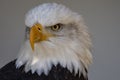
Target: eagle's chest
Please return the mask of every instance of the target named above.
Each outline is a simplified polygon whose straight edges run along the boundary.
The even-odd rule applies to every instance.
[[[52,66],[52,67],[48,74],[46,76],[43,72],[41,75],[39,75],[36,73],[31,74],[33,73],[30,71],[26,73],[24,70],[25,65],[21,66],[20,68],[16,69],[15,62],[15,60],[11,62],[6,65],[2,68],[0,70],[0,79],[3,80],[88,80],[86,75],[86,77],[85,78],[81,72],[81,74],[79,77],[79,73],[75,75],[74,70],[72,73],[66,68],[61,67],[59,64],[56,66]]]
[[[21,77],[24,78],[20,80],[87,80],[87,77],[84,77],[82,73],[81,74],[79,77],[79,73],[75,75],[74,70],[72,73],[66,68],[61,67],[59,64],[56,66],[52,66],[51,70],[49,71],[48,75],[46,75],[43,73],[40,75],[39,75],[36,73],[32,74],[30,70],[28,73],[22,72],[21,71],[22,75]]]

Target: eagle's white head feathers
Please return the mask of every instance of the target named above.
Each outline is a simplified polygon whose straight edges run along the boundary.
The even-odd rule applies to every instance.
[[[26,15],[25,21],[25,25],[30,28],[35,24],[38,23],[42,25],[44,29],[45,30],[51,34],[53,34],[56,36],[51,36],[46,40],[40,41],[35,43],[34,48],[35,46],[34,51],[32,50],[29,39],[26,39],[24,45],[21,47],[19,55],[16,62],[16,66],[19,67],[23,65],[25,65],[25,70],[26,72],[30,70],[32,71],[32,73],[36,72],[40,75],[42,72],[46,74],[46,76],[49,72],[52,66],[53,65],[57,66],[55,65],[59,64],[63,67],[65,67],[72,72],[74,70],[77,75],[78,72],[83,72],[84,74],[84,68],[88,69],[89,64],[92,62],[92,56],[90,50],[91,46],[91,42],[90,37],[88,33],[87,28],[84,23],[82,19],[81,15],[78,14],[72,11],[64,6],[60,4],[52,3],[48,3],[36,7],[28,12]],[[57,31],[51,30],[51,26],[55,25],[58,24],[62,27],[61,29]]]

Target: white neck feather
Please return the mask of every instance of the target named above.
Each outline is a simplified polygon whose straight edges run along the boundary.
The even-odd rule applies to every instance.
[[[42,72],[43,73],[47,75],[51,69],[53,64],[54,65],[56,66],[59,63],[62,67],[66,67],[71,73],[74,69],[76,75],[77,74],[79,70],[80,74],[82,71],[84,74],[84,67],[86,67],[87,68],[91,59],[91,57],[90,53],[88,58],[87,56],[85,61],[84,59],[84,55],[87,55],[88,57],[88,52],[87,54],[81,53],[83,51],[79,46],[78,48],[78,44],[74,43],[68,44],[68,42],[63,42],[67,44],[62,44],[58,43],[54,40],[51,40],[55,42],[54,43],[48,42],[50,41],[46,41],[39,43],[35,44],[35,49],[33,52],[30,46],[28,39],[22,47],[20,51],[20,53],[16,62],[16,67],[18,68],[22,66],[23,65],[25,65],[25,72],[28,72],[30,70],[33,72],[31,73],[37,72],[40,76]],[[79,51],[81,52],[79,53],[75,53],[77,52]],[[76,55],[79,54],[80,56]],[[83,60],[82,58],[83,56]]]

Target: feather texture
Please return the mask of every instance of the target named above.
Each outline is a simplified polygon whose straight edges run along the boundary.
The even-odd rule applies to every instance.
[[[6,65],[2,68],[0,70],[0,79],[3,80],[88,80],[87,77],[88,76],[83,76],[83,74],[82,74],[79,76],[78,74],[74,75],[74,72],[72,73],[66,68],[61,67],[59,64],[55,66],[52,66],[52,68],[48,74],[47,77],[43,72],[40,76],[36,73],[32,74],[31,71],[30,71],[26,73],[24,70],[24,65],[22,66],[18,69],[16,69],[15,64],[15,60],[11,62]]]

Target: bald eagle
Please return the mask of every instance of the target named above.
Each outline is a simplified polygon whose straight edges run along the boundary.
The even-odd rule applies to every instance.
[[[74,12],[68,8],[61,4],[53,3],[47,3],[38,6],[29,11],[25,16],[25,20],[26,30],[25,39],[24,43],[20,49],[18,57],[13,61],[12,61],[0,69],[0,80],[88,80],[88,76],[87,73],[89,66],[90,65],[92,61],[91,48],[91,40],[86,26],[82,18],[78,13]]]

